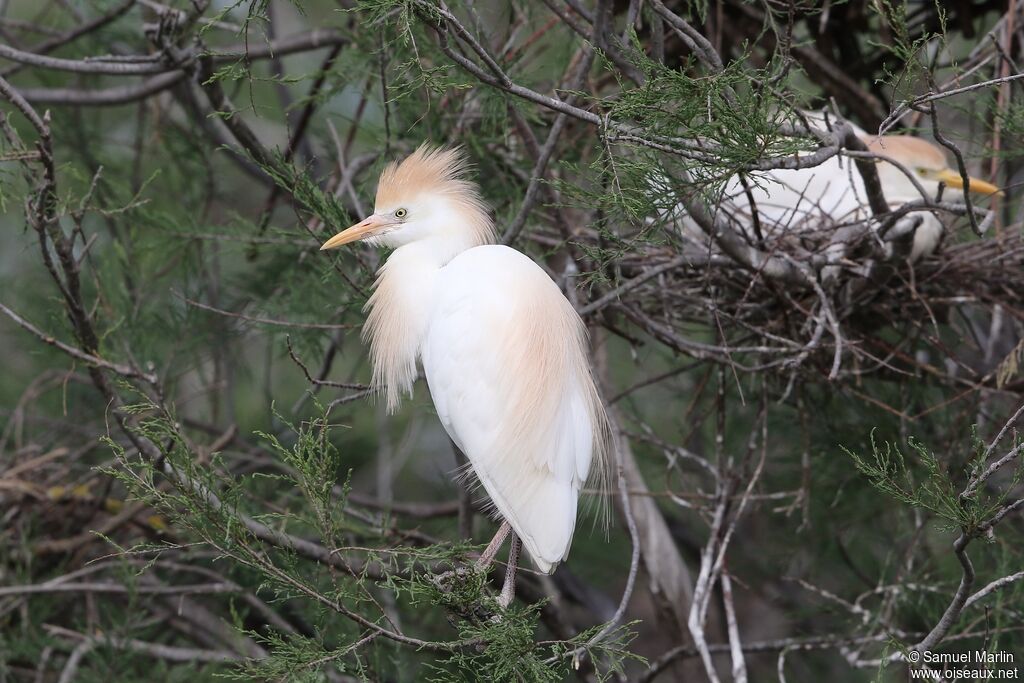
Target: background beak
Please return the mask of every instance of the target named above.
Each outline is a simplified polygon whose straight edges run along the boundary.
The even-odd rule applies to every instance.
[[[376,215],[372,215],[362,221],[344,230],[335,235],[325,242],[320,248],[320,250],[327,250],[336,248],[349,243],[369,237],[385,228],[388,222]]]
[[[987,182],[973,177],[969,177],[969,192],[976,193],[986,195],[986,196],[996,194],[1002,196],[1003,192],[996,186]],[[963,189],[963,180],[959,173],[949,169],[945,169],[938,174],[938,179],[947,185],[959,189]]]

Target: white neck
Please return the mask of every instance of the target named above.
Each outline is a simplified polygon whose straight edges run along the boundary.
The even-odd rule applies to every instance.
[[[429,237],[407,243],[396,248],[389,258],[388,262],[402,263],[404,267],[418,268],[431,267],[436,269],[444,266],[459,254],[475,246],[475,242],[467,235],[456,232]]]
[[[411,395],[417,374],[416,365],[423,339],[430,321],[438,273],[455,256],[473,245],[448,237],[437,237],[410,242],[396,249],[379,270],[374,291],[367,304],[370,311],[363,334],[369,341],[371,359],[373,366],[373,384],[386,394],[388,411],[393,411],[397,408],[403,393]]]

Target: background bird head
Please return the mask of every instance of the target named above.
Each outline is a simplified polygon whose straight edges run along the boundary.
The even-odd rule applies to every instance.
[[[937,198],[940,183],[944,183],[947,188],[943,194],[947,199],[963,192],[964,184],[960,173],[949,166],[947,155],[941,147],[924,139],[901,135],[888,135],[873,138],[868,141],[869,150],[884,157],[890,158],[902,165],[912,174],[931,199]],[[878,165],[878,175],[887,200],[894,204],[922,198],[920,192],[904,171],[894,164],[883,161]],[[986,196],[1002,192],[995,186],[982,180],[970,177],[968,191]]]
[[[481,196],[477,185],[465,177],[470,164],[460,148],[432,147],[425,143],[401,162],[392,162],[384,169],[378,182],[374,212],[362,221],[337,234],[322,245],[321,250],[335,248],[354,241],[364,240],[372,244],[396,248],[415,242],[429,241],[445,248],[465,249],[494,241],[494,229],[487,206]]]

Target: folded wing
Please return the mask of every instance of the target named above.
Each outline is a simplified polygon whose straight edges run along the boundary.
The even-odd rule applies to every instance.
[[[540,570],[549,572],[566,557],[574,532],[579,492],[591,472],[602,469],[607,430],[605,414],[592,380],[587,353],[585,329],[570,303],[542,269],[523,254],[504,246],[482,246],[463,252],[441,270],[436,299],[421,355],[431,394],[442,424],[467,457],[499,513],[512,525]]]

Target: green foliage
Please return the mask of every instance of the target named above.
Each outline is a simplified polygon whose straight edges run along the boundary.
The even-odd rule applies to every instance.
[[[456,652],[444,667],[435,667],[429,680],[438,683],[457,683],[461,681],[492,681],[499,683],[524,681],[551,682],[561,681],[574,669],[580,667],[580,657],[585,653],[594,662],[599,662],[598,677],[600,681],[613,680],[613,673],[622,673],[624,661],[631,660],[643,663],[644,659],[630,652],[629,645],[635,637],[631,624],[620,626],[597,642],[590,642],[602,629],[601,625],[586,631],[569,641],[537,643],[535,639],[536,624],[543,602],[522,608],[514,607],[490,618],[463,622],[460,632],[463,641],[475,644]]]
[[[290,192],[295,199],[313,214],[321,218],[326,224],[338,230],[352,223],[351,217],[336,199],[322,190],[307,172],[297,168],[285,160],[283,154],[278,153],[271,159],[271,163],[261,164],[262,169],[280,186]]]
[[[561,680],[562,673],[544,662],[534,640],[537,616],[542,605],[538,604],[524,608],[511,608],[499,616],[476,623],[464,623],[459,632],[463,640],[480,643],[456,654],[450,662],[452,675],[438,671],[427,680],[449,683],[464,680],[507,682],[526,680],[542,682]]]
[[[906,3],[884,0],[878,4],[879,18],[891,31],[891,39],[885,42],[879,41],[871,41],[872,46],[891,55],[895,59],[885,64],[885,81],[900,97],[908,99],[918,94],[920,82],[933,78],[934,65],[933,61],[940,54],[940,50],[933,50],[931,58],[928,54],[930,45],[937,42],[939,46],[945,46],[946,34],[946,15],[942,4],[936,4],[939,22],[937,31],[925,31],[915,35],[911,28]],[[898,69],[893,68],[893,64],[899,65]]]
[[[263,680],[285,681],[289,683],[311,683],[323,681],[325,668],[340,673],[350,673],[358,676],[360,680],[367,680],[357,656],[351,666],[343,660],[353,652],[352,646],[329,650],[319,640],[298,635],[286,636],[273,632],[265,636],[256,632],[250,632],[251,636],[274,653],[274,657],[244,662],[238,667],[221,674],[224,679],[244,681]]]
[[[107,440],[119,466],[102,470],[123,483],[133,495],[167,516],[173,529],[187,529],[194,538],[216,550],[219,558],[256,572],[261,592],[275,601],[312,600],[319,605],[317,638],[277,633],[248,633],[271,650],[270,658],[245,662],[228,677],[240,679],[263,677],[293,681],[316,681],[326,666],[337,672],[361,672],[366,663],[353,643],[385,640],[369,631],[352,631],[329,616],[336,605],[371,608],[376,602],[370,568],[384,568],[383,585],[412,610],[439,608],[454,617],[459,639],[448,657],[433,661],[431,680],[453,681],[471,678],[490,681],[559,681],[574,659],[565,655],[580,646],[612,670],[620,670],[622,659],[632,657],[627,648],[633,632],[620,626],[612,637],[590,645],[587,633],[568,641],[550,641],[540,646],[535,640],[542,603],[503,611],[485,590],[485,575],[462,567],[465,545],[443,545],[391,552],[371,549],[382,541],[387,529],[346,514],[345,496],[349,485],[336,486],[341,465],[338,449],[328,440],[330,425],[326,415],[294,428],[292,445],[286,446],[278,435],[258,434],[291,474],[237,481],[218,474],[219,457],[213,453],[209,467],[196,462],[174,418],[146,400],[123,409],[139,419],[136,436],[160,445],[166,477],[149,461],[133,455],[116,441]],[[362,569],[351,576],[309,570],[295,552],[280,549],[269,551],[246,518],[286,533],[301,533],[304,528],[314,529],[324,545],[340,556],[363,554]],[[302,493],[303,500],[286,514],[263,514],[250,518],[255,484],[267,481],[286,484]],[[338,545],[352,533],[380,535],[369,547],[351,548]],[[130,555],[167,551],[164,546],[141,545],[121,550]],[[426,567],[452,567],[445,576],[431,575]],[[170,491],[160,484],[163,479],[173,485]]]
[[[960,493],[965,484],[948,471],[947,466],[923,443],[912,437],[906,442],[916,457],[909,462],[896,444],[886,442],[879,446],[871,432],[871,457],[863,456],[843,446],[842,450],[851,457],[858,471],[868,478],[872,486],[900,503],[931,512],[954,527],[962,528],[972,533],[990,519],[1002,506],[1007,496],[1006,489],[995,495],[986,494],[983,487],[977,488],[972,495],[965,496]],[[974,433],[971,445],[972,455],[964,469],[971,482],[983,472],[987,463],[987,447]],[[1008,491],[1024,477],[1024,467],[1018,466]]]
[[[296,429],[278,414],[278,418],[298,437],[292,447],[285,447],[275,435],[257,432],[258,436],[268,443],[271,451],[279,456],[284,464],[295,472],[295,476],[278,476],[285,484],[294,485],[303,493],[313,517],[307,522],[318,529],[331,547],[335,547],[343,529],[345,500],[351,475],[351,469],[346,475],[342,471],[342,461],[338,450],[329,439],[329,424],[326,417],[315,419],[304,428]],[[336,498],[334,491],[340,478],[345,482],[341,486],[342,496]]]

